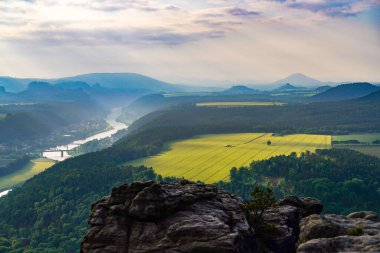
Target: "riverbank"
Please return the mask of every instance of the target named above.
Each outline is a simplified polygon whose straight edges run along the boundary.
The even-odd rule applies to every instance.
[[[13,173],[7,175],[0,178],[0,191],[3,190],[8,190],[19,184],[23,183],[23,182],[37,174],[38,174],[49,168],[56,163],[55,162],[55,161],[49,159],[43,158],[39,158],[37,159],[31,160],[25,167]],[[0,196],[3,196],[1,195],[4,192],[0,192]]]
[[[105,120],[110,125],[111,129],[108,128],[106,131],[93,135],[87,138],[74,141],[67,145],[59,146],[51,148],[51,150],[60,150],[64,149],[69,151],[63,151],[63,156],[60,151],[54,152],[43,152],[43,158],[33,160],[24,168],[16,172],[0,178],[0,197],[4,196],[16,186],[21,184],[27,180],[35,175],[40,173],[49,168],[57,162],[62,161],[72,156],[67,152],[73,150],[81,145],[94,140],[98,140],[110,137],[114,134],[121,130],[128,128],[128,125],[117,121],[117,118],[122,114],[122,108],[114,108]]]
[[[116,120],[122,113],[122,107],[113,108],[111,112],[105,120],[112,128],[102,132],[96,134],[84,139],[74,141],[66,145],[58,146],[52,148],[49,150],[58,150],[56,151],[49,151],[43,152],[43,157],[51,159],[57,161],[62,161],[72,156],[69,151],[73,151],[81,145],[94,140],[99,140],[110,137],[114,134],[121,130],[129,128],[127,127],[129,126]]]

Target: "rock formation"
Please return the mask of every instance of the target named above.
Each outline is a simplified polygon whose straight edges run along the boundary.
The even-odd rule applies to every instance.
[[[247,222],[245,215],[241,207],[243,201],[227,192],[210,185],[197,184],[185,182],[170,184],[161,184],[153,182],[137,183],[121,186],[112,190],[111,196],[103,198],[92,206],[92,214],[88,222],[92,227],[86,236],[81,247],[81,252],[111,252],[137,252],[141,253],[152,252],[219,252],[254,253],[256,247],[253,231]]]
[[[243,200],[223,190],[218,189],[214,186],[184,181],[177,183],[158,183],[151,181],[123,185],[113,189],[111,195],[104,198],[93,204],[91,216],[89,220],[91,227],[84,239],[81,246],[81,253],[157,253],[161,252],[170,253],[241,253],[266,252],[291,253],[296,252],[380,252],[380,218],[375,212],[360,212],[351,214],[346,217],[339,215],[320,215],[323,208],[321,201],[311,198],[302,198],[291,196],[278,202],[278,206],[266,212],[263,218],[264,230],[255,231],[249,222],[249,218],[242,208]]]
[[[329,214],[321,216],[319,215],[311,215],[301,220],[300,227],[300,243],[297,252],[301,253],[314,252],[380,252],[380,218],[375,212],[357,212],[348,215],[348,216]]]

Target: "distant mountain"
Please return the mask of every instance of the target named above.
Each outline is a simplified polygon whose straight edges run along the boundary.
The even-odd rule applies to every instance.
[[[103,87],[108,88],[124,89],[133,90],[144,90],[157,92],[166,91],[178,91],[181,89],[175,85],[171,84],[161,81],[145,76],[133,73],[90,73],[92,74],[77,75],[79,76],[61,78],[56,81],[58,83],[64,81],[84,82],[91,85],[99,84]]]
[[[281,91],[290,91],[301,90],[305,90],[308,88],[302,87],[297,87],[288,83],[286,84],[281,86],[273,90],[274,91],[278,92]]]
[[[252,89],[246,86],[242,85],[237,85],[225,90],[218,93],[221,94],[229,94],[233,95],[244,94],[255,94],[259,92],[258,90]]]
[[[12,92],[19,92],[26,89],[27,86],[30,82],[38,80],[36,79],[16,78],[10,77],[0,77],[0,86],[3,86],[7,91]]]
[[[326,86],[321,86],[316,88],[315,90],[318,92],[323,92],[328,90],[332,88],[332,86],[328,85],[324,85]]]
[[[5,101],[5,103],[15,101],[16,97],[15,94],[7,92],[6,88],[2,86],[0,86],[0,103],[4,103]]]
[[[78,101],[89,100],[90,96],[85,93],[83,89],[66,89],[52,85],[46,82],[31,82],[26,90],[17,94],[17,97],[23,101]]]
[[[309,77],[305,75],[300,73],[295,73],[297,74],[293,74],[287,77],[274,82],[270,85],[274,85],[274,86],[278,85],[282,85],[288,83],[289,83],[295,86],[310,87],[315,87],[329,85],[334,84],[331,82],[323,82]]]
[[[54,85],[56,87],[62,88],[65,89],[89,89],[91,86],[88,84],[84,82],[76,81],[67,81],[65,82],[59,82]]]
[[[379,90],[369,94],[370,95],[367,95],[358,99],[361,101],[380,101],[380,88]]]
[[[55,84],[59,87],[67,89],[71,86],[78,88],[82,86],[86,83],[92,86],[98,84],[105,88],[120,89],[129,90],[134,92],[138,91],[161,92],[174,92],[183,90],[188,86],[184,86],[171,84],[145,76],[133,73],[92,73],[81,75],[76,76],[53,79],[26,78],[0,77],[0,85],[6,88],[10,92],[19,92],[24,90],[27,88],[29,83],[36,81],[49,82],[47,83]]]
[[[315,95],[310,98],[310,101],[314,102],[335,101],[351,99],[359,98],[370,94],[380,89],[378,86],[373,85],[369,83],[352,83],[350,84],[344,84],[337,86]]]

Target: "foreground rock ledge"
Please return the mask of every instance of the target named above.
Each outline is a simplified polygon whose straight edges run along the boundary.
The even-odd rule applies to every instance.
[[[240,207],[243,201],[227,192],[213,186],[186,182],[169,184],[161,184],[153,182],[144,182],[121,186],[112,190],[111,196],[103,198],[92,206],[92,214],[89,220],[91,227],[81,246],[81,252],[86,253],[136,252],[140,253],[153,252],[191,252],[246,253],[257,252],[254,237],[254,232],[248,224],[243,211]]]
[[[316,199],[291,196],[279,201],[278,206],[266,212],[263,218],[266,225],[275,229],[264,235],[255,233],[248,223],[244,212],[241,207],[244,201],[225,191],[210,185],[199,184],[186,181],[168,184],[149,181],[127,184],[113,189],[111,196],[107,196],[93,204],[91,216],[89,220],[91,227],[84,239],[81,246],[82,253],[211,253],[242,253],[265,252],[283,253],[336,252],[380,252],[380,217],[376,213],[368,211],[353,213],[347,216],[330,214],[320,215],[323,208],[322,202]],[[364,231],[354,236],[348,234],[360,226]]]

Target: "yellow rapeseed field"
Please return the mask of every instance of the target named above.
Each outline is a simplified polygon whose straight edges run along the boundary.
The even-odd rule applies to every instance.
[[[193,138],[170,143],[165,151],[158,155],[136,160],[127,164],[134,165],[143,165],[154,168],[157,173],[165,177],[172,176],[196,181],[199,180],[208,183],[213,183],[222,180],[226,181],[229,180],[229,172],[232,167],[248,166],[253,161],[266,159],[278,155],[289,154],[292,152],[299,154],[307,150],[313,152],[317,149],[331,148],[331,136],[323,135],[313,135],[299,134],[283,136],[274,136],[270,133],[243,133],[239,134],[218,134],[197,136]],[[272,145],[267,145],[269,140]]]
[[[235,107],[254,106],[278,106],[285,105],[285,103],[273,102],[200,102],[202,103],[197,103],[196,106],[201,107]]]

